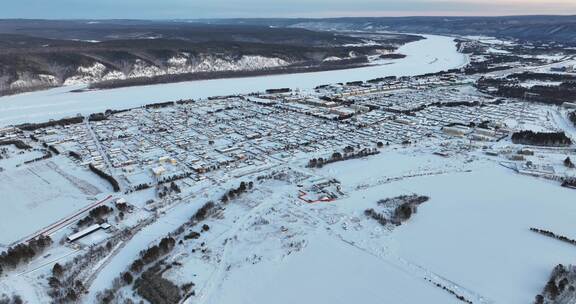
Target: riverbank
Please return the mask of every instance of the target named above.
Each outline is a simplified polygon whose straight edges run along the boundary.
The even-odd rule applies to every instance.
[[[305,90],[324,84],[372,79],[389,76],[412,76],[441,71],[460,67],[468,63],[467,55],[458,53],[454,39],[450,37],[425,35],[426,39],[407,44],[398,49],[398,53],[406,54],[405,58],[392,61],[392,64],[378,65],[342,70],[236,78],[218,79],[142,86],[105,90],[88,91],[79,93],[70,93],[71,90],[85,89],[85,86],[64,87],[0,98],[0,126],[32,122],[41,122],[81,114],[86,115],[111,109],[138,107],[146,104],[171,100],[207,98],[213,96],[240,94],[262,91],[271,88],[287,87]]]

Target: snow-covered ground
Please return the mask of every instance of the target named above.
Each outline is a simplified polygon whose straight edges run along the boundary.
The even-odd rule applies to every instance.
[[[553,267],[560,263],[568,263],[574,259],[573,246],[532,233],[529,227],[541,227],[575,239],[576,227],[576,207],[573,203],[574,190],[561,188],[555,183],[514,174],[492,162],[478,160],[465,166],[441,159],[437,162],[430,162],[425,155],[401,156],[385,153],[366,160],[354,160],[334,170],[341,176],[355,180],[359,176],[358,172],[365,172],[370,168],[381,168],[380,175],[373,169],[362,175],[370,187],[351,193],[349,197],[335,203],[347,213],[361,206],[375,206],[376,200],[403,194],[417,193],[431,197],[430,201],[421,206],[413,219],[393,232],[387,252],[468,289],[495,303],[531,303],[537,290],[541,289]],[[409,178],[391,183],[379,185],[372,180],[399,174],[398,167],[404,166],[406,173],[411,173],[416,165],[421,168],[416,170],[433,172],[444,167],[447,174]],[[472,171],[458,172],[459,167]],[[357,239],[350,239],[356,242],[363,242]]]
[[[458,299],[445,288],[474,303],[487,304],[512,304],[529,303],[542,289],[552,268],[557,264],[570,263],[574,256],[574,246],[531,232],[530,227],[550,230],[570,238],[576,238],[576,207],[573,203],[573,190],[562,188],[555,182],[519,175],[499,165],[497,160],[474,150],[458,150],[458,139],[452,142],[455,153],[450,158],[433,155],[442,142],[433,139],[412,146],[394,145],[383,147],[377,155],[329,164],[320,169],[304,168],[309,155],[302,154],[279,163],[273,170],[285,172],[288,177],[282,180],[257,180],[257,176],[270,172],[247,173],[241,180],[255,180],[254,189],[227,204],[221,213],[203,222],[211,227],[197,239],[182,241],[166,259],[172,266],[162,275],[178,286],[193,282],[195,294],[184,303],[248,303],[252,304],[305,302],[326,303],[459,303]],[[216,172],[209,180],[192,185],[186,191],[187,198],[177,201],[156,213],[157,218],[122,244],[119,249],[92,266],[97,270],[90,279],[89,294],[82,299],[82,303],[96,303],[98,292],[111,287],[113,280],[137,258],[140,252],[180,226],[206,201],[218,199],[227,189],[238,184],[240,180]],[[48,303],[46,277],[55,261],[64,261],[75,253],[71,247],[54,246],[46,256],[37,258],[17,272],[9,272],[0,283],[0,289],[23,294],[32,303]],[[363,214],[369,208],[383,209],[376,203],[381,199],[410,194],[426,195],[430,197],[407,222],[398,227],[391,224],[384,226]],[[335,201],[308,204],[298,198],[298,192],[320,182],[337,178],[342,192]],[[125,198],[140,208],[152,193],[139,192]],[[118,297],[134,299],[129,285],[120,290]],[[43,186],[35,191],[52,195],[52,191],[74,192],[54,187],[47,189]],[[86,238],[81,243],[88,244],[101,240],[105,235],[101,233]],[[38,215],[59,214],[61,209],[52,206]],[[37,169],[37,176],[67,184]],[[59,156],[50,160],[63,167],[70,163]],[[550,123],[566,128],[574,128],[555,121],[565,119],[559,114]],[[28,184],[42,184],[26,174],[22,179]],[[92,182],[79,171],[65,167],[75,175]],[[199,231],[200,227],[190,227],[184,232]],[[14,202],[25,202],[27,198],[15,197]],[[512,145],[506,140],[494,146]],[[7,170],[13,177],[18,167]],[[10,157],[11,164],[22,160]],[[555,161],[560,164],[563,158],[560,154]]]
[[[207,303],[224,303],[253,304],[276,303],[280,304],[299,303],[431,303],[457,304],[458,300],[442,290],[390,263],[329,235],[323,231],[319,231],[309,237],[309,244],[303,251],[285,259],[282,263],[266,262],[249,267],[245,267],[232,272],[220,289]]]
[[[244,199],[244,208],[230,206],[222,222],[217,220],[208,222],[215,231],[205,239],[210,252],[204,259],[193,255],[178,258],[185,268],[172,270],[166,276],[180,284],[190,281],[197,283],[197,296],[190,298],[188,303],[292,303],[296,302],[335,303],[359,302],[364,303],[459,303],[454,296],[434,284],[440,284],[476,303],[530,303],[543,286],[552,268],[558,263],[569,263],[574,257],[573,246],[530,232],[529,227],[540,227],[574,238],[576,207],[573,203],[573,190],[558,187],[555,183],[515,174],[494,162],[475,156],[455,156],[451,159],[443,158],[422,151],[409,149],[388,151],[368,158],[342,162],[311,170],[312,175],[339,179],[346,196],[331,203],[303,204],[289,191],[296,192],[298,188],[264,184],[256,187],[266,187]],[[422,205],[412,219],[398,228],[384,227],[364,216],[363,210],[377,207],[376,201],[385,198],[414,193],[430,196],[431,200]],[[284,241],[298,246],[281,246]]]
[[[71,215],[81,208],[94,203],[103,197],[103,193],[109,191],[107,186],[91,172],[77,168],[64,159],[56,158],[50,161],[24,167],[7,170],[0,173],[0,189],[3,210],[0,214],[0,245],[8,245],[23,238],[32,236],[36,232],[56,222],[61,219]]]
[[[574,238],[576,207],[573,203],[574,190],[558,187],[557,184],[514,174],[501,168],[489,167],[478,169],[471,173],[442,176],[399,183],[396,187],[405,187],[432,197],[428,205],[424,205],[411,223],[400,228],[396,236],[399,246],[399,254],[404,258],[427,268],[498,303],[532,303],[535,291],[540,290],[547,279],[550,271],[556,264],[569,263],[575,258],[573,246],[530,232],[529,227],[541,227]]]
[[[285,87],[307,89],[324,84],[371,79],[388,76],[409,76],[435,72],[460,67],[467,63],[467,56],[458,52],[453,38],[427,35],[426,39],[406,44],[397,51],[408,57],[392,61],[388,64],[353,69],[296,74],[278,75],[229,79],[208,80],[134,87],[77,93],[71,93],[70,90],[84,87],[78,86],[65,87],[4,97],[0,98],[0,125],[6,125],[27,122],[39,122],[79,114],[88,114],[113,109],[129,108],[162,101],[195,98],[201,98],[259,91],[271,88]]]
[[[156,188],[119,195],[135,208],[122,220],[108,218],[113,227],[109,232],[100,231],[74,244],[55,244],[42,255],[0,277],[0,291],[21,293],[29,303],[49,303],[47,279],[55,262],[63,262],[104,241],[120,229],[138,226],[102,258],[89,265],[79,278],[89,288],[81,303],[96,303],[98,293],[111,287],[115,279],[147,248],[182,225],[207,201],[219,202],[222,195],[242,182],[253,181],[254,187],[231,198],[212,216],[195,226],[185,226],[181,232],[172,234],[178,244],[165,258],[167,269],[161,275],[179,287],[194,282],[194,293],[184,304],[268,303],[460,303],[457,296],[476,304],[529,304],[542,289],[552,268],[558,264],[570,264],[574,258],[574,247],[569,244],[531,232],[530,227],[548,230],[576,240],[576,206],[573,201],[574,190],[560,187],[558,182],[518,174],[499,165],[525,146],[513,145],[507,137],[497,141],[476,142],[443,134],[436,123],[428,136],[410,144],[383,145],[377,155],[331,163],[321,168],[306,168],[309,159],[331,154],[334,148],[351,141],[360,148],[360,133],[342,131],[335,139],[322,140],[322,149],[309,146],[293,154],[289,151],[258,154],[260,150],[248,148],[254,155],[249,166],[230,166],[202,174],[200,179],[185,178],[176,182],[183,188],[181,195],[158,199]],[[413,56],[413,61],[353,70],[173,84],[73,94],[61,89],[3,98],[8,110],[0,106],[0,122],[43,120],[76,112],[88,113],[108,108],[115,109],[182,97],[202,97],[240,90],[252,91],[273,87],[297,87],[303,77],[308,89],[317,84],[374,78],[377,71],[399,75],[425,72],[424,66],[433,68],[457,66],[456,58],[467,59],[456,52],[450,38],[429,36],[427,49],[411,49],[415,44],[405,46],[401,52]],[[43,156],[40,149],[22,154],[10,146],[9,157],[1,162],[5,171],[0,172],[0,193],[5,194],[7,212],[0,214],[1,242],[10,242],[64,217],[99,197],[112,193],[109,185],[62,154],[24,167],[18,164],[31,158]],[[521,108],[509,103],[475,108],[450,109],[440,113],[468,122],[454,113],[485,117],[506,123],[506,128],[545,131],[563,130],[572,138],[576,130],[566,117],[567,112],[551,106],[527,104]],[[383,199],[413,194],[431,197],[400,227],[390,223],[383,225],[364,213],[369,208],[388,215],[394,209],[377,203]],[[535,153],[523,160],[554,167],[558,173],[575,174],[562,161],[568,156],[574,158],[574,148],[527,147]],[[183,114],[178,109],[199,110],[200,115],[235,122],[241,112],[230,106],[233,117],[217,112],[204,112],[199,102],[191,105],[151,111],[157,120],[185,126],[181,121],[162,118],[174,113]],[[147,117],[141,109],[122,116],[121,129],[133,130],[132,137],[151,140],[154,136],[124,122],[135,117]],[[433,91],[434,98],[476,101],[481,96],[463,94],[473,88],[450,88],[451,95],[440,95],[440,88]],[[169,134],[141,152],[146,158],[158,160],[157,147],[175,140]],[[233,146],[234,139],[245,141],[241,133],[228,136],[215,136],[214,147]],[[300,199],[301,191],[319,197],[329,192],[334,201],[310,203]],[[228,127],[216,121],[206,128],[218,127],[228,134],[261,122],[254,120],[237,127]],[[116,299],[140,300],[129,285],[119,289]],[[429,111],[418,114],[419,123],[395,128],[395,132],[422,128]],[[105,134],[113,124],[99,122],[91,133]],[[133,182],[150,178],[139,170],[130,171]],[[296,126],[289,113],[282,112],[283,126]],[[293,140],[301,135],[281,129],[283,139]],[[52,236],[58,241],[71,232],[69,227]],[[304,123],[307,128],[323,132],[319,124]],[[378,136],[372,136],[362,143],[373,147]],[[506,115],[486,116],[493,112],[513,112],[515,116]],[[32,96],[44,96],[48,102],[43,108],[42,100],[33,100]],[[400,105],[416,95],[396,93],[404,98]],[[191,232],[198,232],[198,238],[184,238]],[[139,140],[135,147],[145,146],[145,140]],[[210,100],[211,111],[219,101]],[[244,108],[249,101],[236,101]],[[178,130],[195,128],[190,124]],[[30,110],[31,116],[19,115]],[[440,149],[448,153],[435,155]],[[74,96],[85,100],[66,99]],[[61,145],[75,147],[72,142]],[[256,139],[265,148],[266,142]],[[393,96],[381,97],[391,101]],[[274,118],[268,111],[265,117]]]

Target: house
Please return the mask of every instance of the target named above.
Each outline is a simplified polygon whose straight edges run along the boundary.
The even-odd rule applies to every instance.
[[[443,127],[442,130],[444,133],[455,136],[459,136],[461,137],[465,135],[469,132],[469,128],[454,126],[452,127]]]
[[[166,172],[166,169],[162,166],[158,166],[160,167],[156,167],[151,169],[153,173],[156,177],[160,176]]]
[[[86,236],[98,230],[103,229],[105,230],[110,228],[112,226],[111,225],[107,223],[104,223],[100,224],[95,224],[85,229],[71,235],[67,237],[67,241],[69,242],[73,242]]]

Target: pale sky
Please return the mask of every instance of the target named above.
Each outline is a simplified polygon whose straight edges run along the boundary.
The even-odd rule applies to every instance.
[[[332,17],[363,16],[479,16],[546,14],[576,15],[576,0],[2,0],[0,7],[0,18],[25,18],[72,19],[77,18],[110,19],[115,18],[138,19],[164,19],[258,17]]]

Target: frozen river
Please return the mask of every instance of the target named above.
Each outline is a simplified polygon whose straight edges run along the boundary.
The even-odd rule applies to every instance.
[[[261,91],[271,88],[289,87],[295,89],[307,89],[324,84],[362,80],[388,76],[410,76],[436,72],[459,67],[467,63],[467,56],[458,52],[453,38],[441,36],[425,35],[426,39],[404,45],[398,52],[408,56],[404,58],[392,61],[388,64],[353,69],[319,72],[208,80],[132,87],[77,93],[71,93],[70,90],[83,87],[65,87],[4,97],[0,98],[0,126],[30,122],[39,122],[71,116],[81,113],[85,115],[110,109],[123,109],[163,101],[247,93]]]

